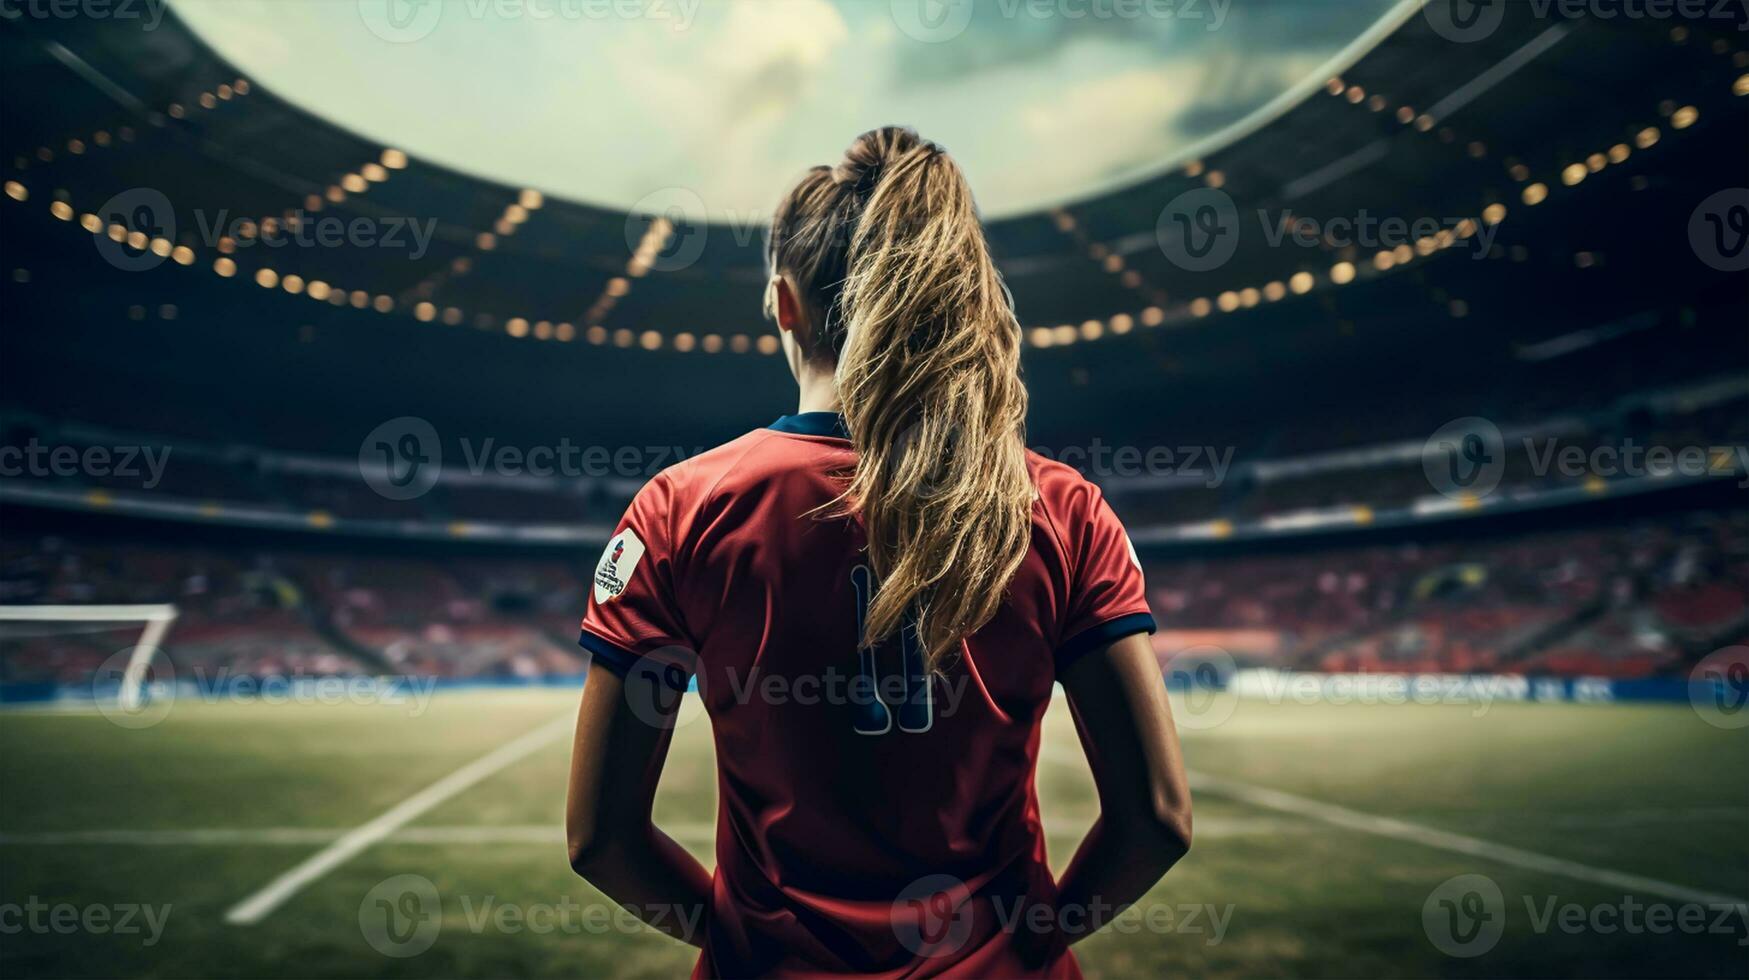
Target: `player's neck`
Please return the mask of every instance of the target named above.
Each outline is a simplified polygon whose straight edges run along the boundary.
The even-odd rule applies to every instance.
[[[799,389],[798,413],[817,412],[839,412],[841,408],[837,393],[834,376],[830,373],[809,370],[802,373],[798,380]]]

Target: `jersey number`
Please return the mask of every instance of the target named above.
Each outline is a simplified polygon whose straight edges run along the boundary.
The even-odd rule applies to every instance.
[[[899,678],[883,684],[879,669],[879,654],[884,650],[891,654],[891,643],[884,643],[881,648],[859,647],[859,678],[853,690],[854,730],[861,735],[882,735],[892,730],[896,713],[898,730],[908,733],[921,733],[931,729],[933,708],[932,685],[924,669],[924,659],[914,620],[907,615],[899,632]],[[864,632],[867,613],[876,585],[872,570],[867,566],[858,566],[851,571],[856,594],[857,635],[860,640]],[[895,699],[892,704],[883,698],[889,694]]]

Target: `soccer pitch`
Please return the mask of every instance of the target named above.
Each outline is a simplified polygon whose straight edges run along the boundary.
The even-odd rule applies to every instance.
[[[91,709],[0,713],[0,976],[675,977],[691,970],[693,949],[616,920],[608,903],[565,866],[561,819],[574,691],[537,690],[440,693],[426,705],[178,703],[158,725],[125,730]],[[1732,904],[1749,895],[1749,731],[1712,728],[1686,705],[1305,705],[1241,701],[1185,730],[1186,756],[1197,777],[1195,848],[1119,931],[1108,930],[1077,947],[1088,976],[1339,977],[1723,977],[1749,974],[1749,921]],[[676,734],[659,799],[657,820],[710,864],[715,792],[708,720],[690,715]],[[1053,865],[1060,869],[1097,807],[1065,704],[1049,714],[1038,779]]]

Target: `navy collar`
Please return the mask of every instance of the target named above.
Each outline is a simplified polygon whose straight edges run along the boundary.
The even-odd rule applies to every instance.
[[[825,411],[816,411],[783,416],[769,426],[771,430],[799,435],[820,436],[848,439],[849,435],[842,416],[838,413]]]

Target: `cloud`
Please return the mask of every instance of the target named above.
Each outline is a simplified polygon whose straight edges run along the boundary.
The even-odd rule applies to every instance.
[[[705,3],[684,31],[659,18],[505,16],[469,0],[450,0],[438,30],[416,43],[390,44],[365,28],[356,2],[293,3],[288,0],[176,0],[176,11],[259,87],[376,140],[457,170],[608,207],[627,207],[658,189],[684,186],[705,200],[713,218],[759,222],[804,166],[832,161],[862,129],[889,123],[910,124],[949,147],[966,167],[989,215],[1011,214],[1077,195],[1120,176],[1148,171],[1191,142],[1266,102],[1365,28],[1386,0],[1271,6],[1267,18],[1238,3],[1219,32],[1174,19],[1107,20],[1006,16],[997,0],[980,0],[970,30],[949,43],[925,44],[897,33],[886,0],[739,0]]]

